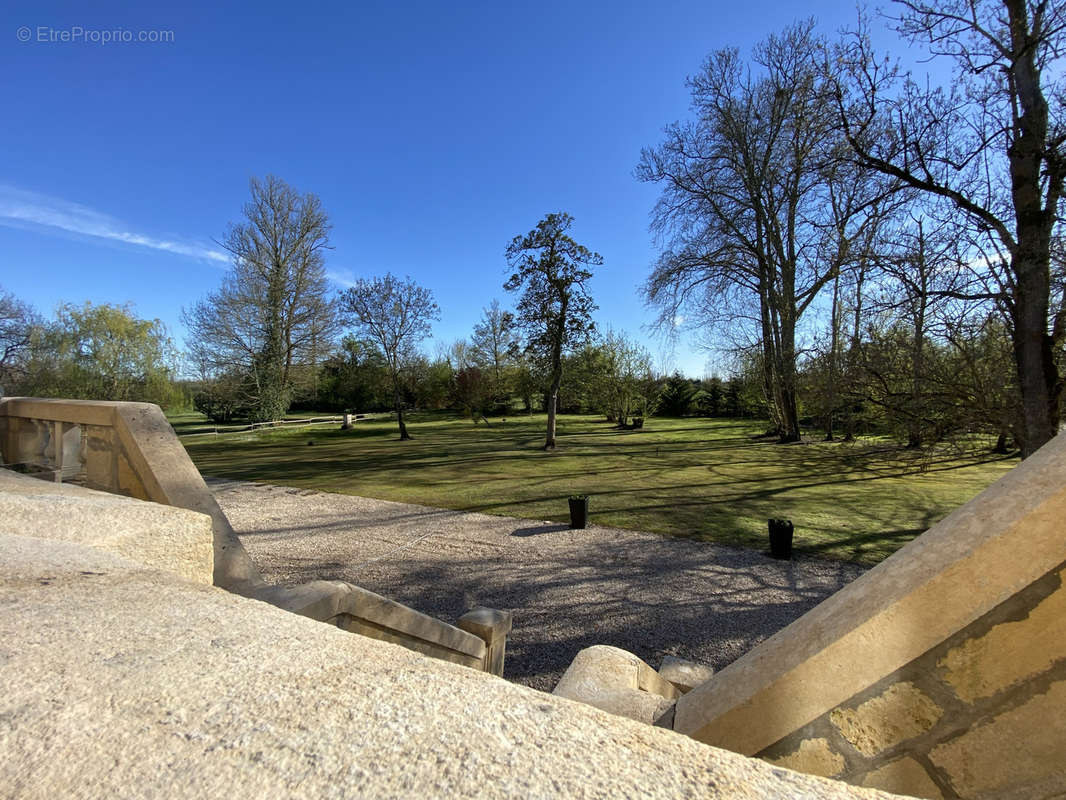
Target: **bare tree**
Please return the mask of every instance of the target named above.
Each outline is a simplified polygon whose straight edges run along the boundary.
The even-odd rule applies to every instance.
[[[341,306],[364,335],[378,346],[385,357],[393,388],[394,403],[401,440],[411,439],[404,423],[401,390],[401,374],[417,352],[417,345],[431,334],[431,322],[439,319],[439,308],[433,300],[432,292],[414,282],[408,277],[402,280],[390,274],[369,280],[361,279],[341,295]]]
[[[953,209],[970,223],[971,265],[988,276],[988,287],[969,296],[996,300],[1010,326],[1023,410],[1023,457],[1032,453],[1057,433],[1064,380],[1059,363],[1066,330],[1066,305],[1052,305],[1051,248],[1059,223],[1059,207],[1066,178],[1066,97],[1058,74],[1066,41],[1066,9],[1058,2],[1019,0],[902,0],[896,28],[906,39],[926,45],[933,56],[951,59],[955,68],[949,88],[924,87],[889,63],[876,57],[863,27],[841,47],[839,58],[849,72],[837,87],[838,108],[849,143],[861,164],[889,176]]]
[[[602,257],[574,241],[566,232],[574,221],[568,213],[547,214],[527,235],[514,237],[505,253],[509,265],[514,271],[503,286],[508,291],[522,291],[517,307],[517,320],[527,333],[527,351],[547,364],[550,377],[547,399],[547,428],[544,450],[556,448],[556,420],[558,395],[562,377],[563,355],[576,345],[586,342],[594,326],[590,315],[596,308],[586,286],[593,275],[589,267],[603,265]]]
[[[749,331],[760,346],[764,393],[781,441],[799,440],[797,389],[797,334],[802,316],[843,267],[853,261],[880,217],[878,201],[883,189],[852,167],[826,97],[832,84],[823,41],[813,35],[813,21],[806,21],[768,38],[755,49],[754,60],[761,73],[755,77],[734,48],[711,53],[698,75],[689,80],[696,120],[667,127],[665,141],[657,148],[644,150],[637,172],[639,179],[663,184],[663,192],[653,214],[653,228],[667,245],[645,287],[647,300],[660,308],[663,328],[670,329],[680,317]]]
[[[930,340],[937,328],[949,338],[964,324],[960,319],[947,319],[943,313],[952,296],[958,296],[968,290],[965,266],[960,257],[956,226],[940,225],[930,227],[928,219],[913,215],[906,225],[894,235],[894,241],[880,260],[879,266],[883,284],[883,295],[873,305],[873,309],[884,309],[909,332],[909,346],[906,350],[910,368],[909,389],[895,410],[906,419],[907,447],[921,447],[930,422],[928,412],[931,377],[928,359]],[[959,310],[962,317],[976,304],[971,302]]]
[[[312,194],[302,195],[279,178],[269,175],[265,180],[250,179],[252,200],[244,207],[245,222],[230,226],[221,244],[233,255],[233,265],[221,288],[182,313],[189,332],[188,347],[190,358],[210,375],[240,374],[248,395],[247,401],[257,419],[279,419],[289,407],[298,367],[314,367],[328,352],[337,324],[324,267],[324,252],[329,246],[329,224],[318,197]]]
[[[501,381],[516,340],[514,316],[512,312],[504,310],[500,307],[499,301],[494,299],[488,308],[484,309],[481,321],[475,325],[472,343],[475,358],[481,366],[491,369],[497,382]]]
[[[484,309],[481,321],[475,325],[471,343],[473,350],[473,359],[481,370],[491,375],[491,393],[496,404],[503,405],[509,403],[511,390],[509,373],[518,341],[513,313],[502,309],[498,301],[494,299],[488,307]]]
[[[0,395],[5,387],[9,390],[25,377],[25,362],[29,355],[34,331],[40,328],[42,321],[40,317],[32,307],[16,298],[11,292],[0,290]]]

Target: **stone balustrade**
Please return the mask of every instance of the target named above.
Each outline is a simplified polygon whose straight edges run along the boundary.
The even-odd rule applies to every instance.
[[[267,585],[160,409],[153,404],[13,397],[0,400],[0,450],[3,466],[26,474],[199,512],[211,518],[213,537],[213,579],[214,585],[371,638],[389,641],[433,657],[502,676],[507,636],[511,627],[511,613],[477,608],[460,618],[456,627],[350,584],[337,581],[319,581],[294,588]]]

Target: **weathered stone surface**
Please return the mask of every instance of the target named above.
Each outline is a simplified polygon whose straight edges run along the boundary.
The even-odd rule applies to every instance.
[[[504,671],[507,637],[513,626],[513,616],[511,612],[483,607],[477,607],[460,616],[456,626],[481,638],[486,646],[483,667],[485,671],[501,677]]]
[[[938,800],[943,797],[943,793],[929,776],[924,767],[912,758],[905,757],[889,763],[867,774],[861,785],[916,797]]]
[[[513,618],[511,613],[483,607],[478,607],[464,614],[458,622],[458,627],[477,636],[487,643],[507,634],[512,629]]]
[[[953,786],[964,797],[985,796],[1001,790],[1013,797],[1057,797],[1066,792],[1066,680],[1052,684],[1046,693],[1035,695],[1025,703],[992,719],[933,749],[930,754],[932,761],[950,775]],[[1027,791],[1026,786],[1039,783],[1045,787],[1041,792]]]
[[[5,419],[5,435],[2,443],[5,461],[12,463],[24,461],[23,451],[37,446],[21,434],[27,431],[39,431],[38,440],[56,422],[82,426],[86,432],[85,480],[95,488],[207,514],[212,518],[214,533],[214,583],[239,592],[261,585],[262,579],[159,407],[148,403],[138,403],[13,397],[0,399],[0,416]]]
[[[0,549],[0,794],[19,798],[222,797],[227,799],[359,797],[610,798],[874,798],[886,795],[788,771],[706,746],[672,732],[644,725],[333,628],[271,606],[143,567],[125,558],[71,543],[7,536]]]
[[[484,657],[487,647],[481,638],[370,591],[342,581],[315,581],[293,587],[277,586],[264,586],[248,596],[292,612],[318,620],[339,624],[337,616],[348,616],[390,631],[396,634],[458,652],[477,660]]]
[[[830,715],[830,719],[844,737],[860,752],[868,756],[874,756],[891,747],[925,732],[932,728],[943,714],[942,709],[926,695],[910,682],[893,684],[883,693],[864,702],[855,708],[836,708]]]
[[[964,701],[970,702],[987,697],[1048,669],[1058,660],[1066,659],[1066,592],[1060,587],[1033,609],[1025,619],[998,624],[981,637],[969,640],[948,652],[937,664],[944,670],[944,679]]]
[[[803,740],[797,750],[790,754],[774,759],[768,759],[768,763],[809,774],[827,777],[833,777],[840,774],[844,770],[845,762],[843,756],[833,750],[827,740],[823,738]]]
[[[663,658],[659,671],[660,676],[674,685],[681,693],[685,693],[697,686],[711,679],[714,673],[714,668],[668,655]]]
[[[1057,437],[965,505],[789,626],[716,674],[714,679],[683,695],[677,703],[674,728],[707,743],[749,754],[760,752],[857,695],[935,647],[1066,561],[1066,544],[1062,531],[1066,510],[1066,437]]]
[[[213,572],[213,538],[211,520],[206,515],[182,509],[154,504],[65,484],[58,484],[0,469],[0,533],[74,542],[119,554],[146,566],[171,571],[188,580],[211,584]]]
[[[662,678],[648,665],[636,656],[622,649],[598,644],[581,650],[563,675],[553,692],[557,696],[582,702],[610,713],[651,724],[665,712],[679,695],[678,690]]]
[[[208,514],[212,518],[215,535],[215,584],[238,592],[263,584],[262,579],[204,481],[160,409],[149,403],[115,403],[113,412],[115,430],[124,454],[144,485],[149,499],[159,502]]]

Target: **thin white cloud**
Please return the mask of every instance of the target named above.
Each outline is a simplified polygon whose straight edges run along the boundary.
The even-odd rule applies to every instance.
[[[328,271],[326,274],[327,278],[342,287],[350,288],[356,285],[356,280],[354,274],[351,270],[341,270],[337,271]]]
[[[19,189],[9,185],[0,184],[0,224],[17,227],[28,225],[48,227],[92,237],[129,244],[220,263],[230,264],[230,256],[221,250],[197,244],[156,238],[128,230],[121,221],[85,206],[42,194]]]

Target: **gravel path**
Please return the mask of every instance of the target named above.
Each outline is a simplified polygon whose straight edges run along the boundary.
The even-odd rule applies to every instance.
[[[579,649],[595,644],[609,644],[631,651],[655,667],[669,653],[720,669],[862,573],[862,566],[813,559],[779,562],[757,552],[598,526],[575,532],[557,523],[460,512],[331,493],[234,481],[208,480],[216,497],[268,582],[291,584],[318,579],[346,580],[452,623],[471,606],[480,605],[514,612],[514,628],[508,643],[505,678],[549,692]]]

